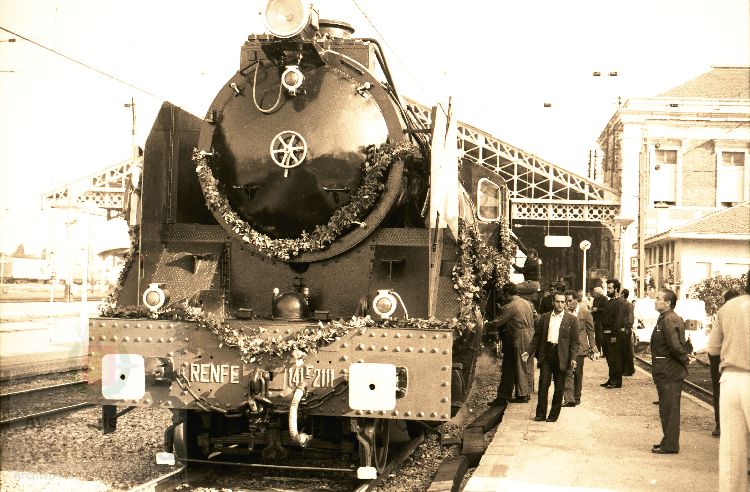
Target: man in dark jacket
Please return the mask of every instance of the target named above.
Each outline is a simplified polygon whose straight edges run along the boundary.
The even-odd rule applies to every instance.
[[[534,248],[527,249],[519,244],[520,249],[527,255],[527,257],[522,268],[514,264],[512,265],[515,271],[523,274],[524,278],[524,282],[517,284],[517,289],[519,294],[531,294],[540,291],[541,267],[542,263],[538,256],[538,252]]]
[[[595,344],[595,337],[593,319],[589,311],[583,306],[579,304],[580,299],[577,292],[573,290],[565,290],[566,307],[567,311],[577,317],[579,328],[579,340],[580,346],[576,358],[576,369],[568,372],[566,378],[563,407],[573,407],[581,403],[583,372],[586,357],[596,360],[600,354]]]
[[[556,422],[561,410],[564,387],[567,370],[576,368],[576,356],[579,350],[578,321],[576,317],[565,311],[565,297],[563,293],[555,293],[554,298],[554,312],[543,314],[537,324],[532,341],[527,352],[522,353],[522,360],[526,361],[530,355],[535,355],[538,361],[540,373],[535,421],[544,421],[547,413],[548,393],[551,380],[555,382],[552,402],[546,422]]]
[[[609,378],[602,386],[608,389],[622,388],[623,365],[622,348],[626,340],[626,327],[630,311],[629,303],[619,295],[620,283],[617,279],[608,279],[607,284],[607,293],[610,299],[605,307],[602,320],[604,343],[607,348],[606,358],[609,369]]]
[[[500,380],[496,399],[487,404],[491,406],[497,406],[505,402],[524,403],[529,402],[533,384],[533,364],[526,361],[521,361],[521,354],[527,351],[534,332],[534,313],[531,304],[526,300],[519,297],[515,283],[507,283],[502,287],[501,298],[502,306],[498,318],[484,325],[486,330],[498,329],[502,343],[502,351],[503,355]],[[515,388],[515,398],[512,397]]]
[[[592,292],[594,297],[593,304],[591,311],[594,323],[596,343],[599,352],[606,356],[606,346],[603,342],[603,332],[602,321],[604,309],[608,301],[607,297],[604,293],[603,287],[595,287]]]
[[[651,337],[652,367],[652,373],[659,397],[659,412],[663,434],[663,439],[652,447],[652,453],[663,454],[675,454],[679,452],[680,418],[680,402],[683,381],[687,374],[687,368],[689,364],[688,353],[683,347],[684,339],[684,321],[673,310],[677,300],[676,295],[672,290],[662,289],[658,293],[655,302],[655,308],[660,314]]]

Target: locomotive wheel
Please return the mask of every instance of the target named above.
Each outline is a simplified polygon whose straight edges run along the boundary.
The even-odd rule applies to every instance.
[[[389,419],[361,419],[359,422],[359,431],[357,435],[359,442],[359,465],[363,467],[370,466],[375,467],[379,475],[387,465],[388,451],[390,442]]]
[[[200,417],[191,411],[187,411],[183,417],[183,421],[175,426],[174,433],[173,452],[177,460],[189,463],[183,459],[205,459],[205,455],[199,446],[197,437],[201,430]]]

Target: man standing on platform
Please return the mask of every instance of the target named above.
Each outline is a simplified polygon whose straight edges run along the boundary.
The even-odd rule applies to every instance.
[[[601,287],[595,287],[592,292],[593,294],[593,306],[591,311],[594,323],[596,345],[600,353],[603,353],[606,357],[606,352],[604,351],[603,336],[602,320],[604,309],[608,301],[608,299]]]
[[[554,390],[552,402],[549,414],[546,418],[547,423],[557,421],[561,409],[566,373],[569,368],[576,369],[576,355],[579,349],[578,324],[576,317],[565,311],[565,297],[563,293],[555,293],[553,312],[543,314],[537,324],[528,352],[524,352],[521,357],[523,361],[528,360],[529,354],[535,355],[538,361],[540,373],[535,421],[544,421],[547,410],[549,385],[552,379],[554,383]]]
[[[710,355],[720,355],[720,414],[721,430],[719,456],[719,491],[748,491],[747,457],[750,451],[748,434],[750,430],[750,315],[750,271],[748,277],[744,295],[738,296],[726,302],[718,311],[717,318],[710,335],[708,350]]]
[[[621,296],[627,303],[628,309],[628,316],[625,324],[624,331],[623,343],[621,346],[621,351],[623,359],[623,376],[631,376],[635,374],[634,363],[634,351],[633,336],[632,332],[634,320],[634,307],[633,303],[629,301],[629,297],[630,293],[628,289],[622,289]]]
[[[620,283],[617,279],[607,280],[607,293],[610,299],[604,309],[602,322],[603,326],[603,342],[606,348],[606,358],[609,369],[609,379],[600,386],[610,389],[622,387],[623,365],[622,347],[626,340],[625,329],[630,311],[627,301],[619,297]]]
[[[687,368],[689,364],[688,353],[683,347],[684,337],[684,320],[673,311],[677,298],[673,291],[666,289],[660,289],[655,300],[655,308],[660,314],[651,337],[652,365],[652,375],[657,389],[659,401],[659,412],[663,435],[661,442],[653,446],[652,452],[659,454],[675,454],[679,452],[680,418],[680,403],[683,380],[687,374]]]
[[[506,283],[501,290],[500,297],[501,302],[505,304],[501,309],[499,318],[485,324],[485,329],[498,329],[502,343],[502,359],[501,376],[496,399],[488,403],[489,406],[498,406],[504,402],[527,403],[530,399],[533,381],[533,364],[521,359],[521,354],[527,351],[533,334],[534,321],[533,308],[529,302],[519,297],[515,283]],[[514,387],[516,396],[513,398]]]
[[[565,292],[566,307],[568,312],[577,318],[579,327],[578,334],[580,346],[576,358],[576,366],[574,370],[569,370],[566,376],[566,380],[564,392],[564,407],[574,407],[581,402],[582,385],[584,364],[586,357],[590,357],[594,360],[598,359],[599,353],[595,344],[595,339],[593,319],[591,314],[583,305],[579,304],[578,292],[571,290]]]

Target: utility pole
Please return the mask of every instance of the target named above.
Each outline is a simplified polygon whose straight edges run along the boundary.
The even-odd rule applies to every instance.
[[[645,286],[644,279],[646,270],[645,263],[645,240],[646,216],[646,211],[649,201],[650,160],[647,131],[643,128],[642,133],[642,146],[639,158],[639,196],[638,219],[638,293],[639,297],[645,297]]]

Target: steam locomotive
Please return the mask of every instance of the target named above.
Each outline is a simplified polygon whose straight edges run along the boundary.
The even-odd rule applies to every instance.
[[[157,458],[161,462],[221,459],[242,455],[256,463],[288,463],[294,456],[314,451],[350,458],[360,477],[376,476],[385,466],[391,433],[415,431],[447,421],[459,410],[470,389],[482,337],[482,320],[491,315],[493,288],[507,270],[506,187],[500,176],[468,162],[440,174],[435,139],[448,135],[450,110],[434,108],[431,118],[400,100],[378,41],[353,37],[354,30],[347,23],[320,19],[316,10],[302,1],[269,1],[263,15],[269,34],[251,35],[241,48],[240,69],[222,86],[202,120],[168,103],[163,104],[144,147],[143,183],[131,201],[133,250],[100,318],[90,320],[89,395],[101,407],[104,433],[115,431],[118,417],[133,407],[169,408],[174,422],[165,432],[165,450]],[[456,224],[439,202],[453,195]]]

